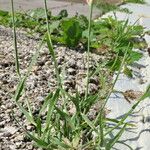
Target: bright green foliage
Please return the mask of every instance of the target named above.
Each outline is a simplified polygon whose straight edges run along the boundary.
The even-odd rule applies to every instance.
[[[147,43],[143,40],[140,41],[139,39],[144,35],[144,29],[142,26],[138,25],[129,25],[128,20],[124,21],[120,21],[111,17],[108,17],[94,23],[93,32],[95,39],[92,44],[93,47],[98,48],[103,45],[107,47],[109,52],[113,52],[116,54],[115,59],[108,61],[107,66],[109,66],[110,67],[112,71],[114,71],[118,70],[122,61],[123,55],[124,57],[125,50],[128,46],[129,45],[126,61],[125,65],[126,65],[124,72],[127,76],[132,77],[132,70],[130,70],[127,66],[132,64],[133,62],[137,61],[142,57],[142,53],[138,51],[134,51],[133,49],[135,48],[139,48],[144,49],[147,47]]]
[[[15,119],[19,125],[26,133],[29,138],[34,141],[36,146],[41,148],[44,150],[102,150],[100,149],[111,150],[116,143],[124,144],[128,148],[132,149],[130,146],[119,141],[127,126],[132,127],[135,125],[125,122],[128,116],[133,112],[140,102],[150,96],[150,85],[146,91],[135,103],[127,113],[120,119],[110,119],[105,117],[105,107],[108,100],[114,89],[116,83],[123,68],[125,73],[132,78],[132,74],[128,66],[142,57],[142,54],[133,50],[136,41],[143,33],[143,28],[140,26],[132,26],[128,25],[128,21],[119,21],[110,17],[97,22],[91,21],[89,24],[85,16],[77,16],[66,20],[67,12],[63,10],[58,16],[54,17],[47,10],[46,0],[44,0],[45,4],[45,17],[42,9],[34,12],[31,11],[28,15],[24,15],[17,13],[15,16],[15,21],[13,18],[13,27],[15,23],[20,27],[24,27],[32,29],[33,27],[37,27],[38,31],[45,35],[38,49],[34,55],[25,76],[20,79],[14,98],[16,104],[24,115],[29,123],[34,126],[33,132],[28,131],[20,125],[16,118]],[[108,53],[113,53],[116,58],[104,63],[111,68],[109,70],[118,71],[115,79],[107,91],[102,93],[105,88],[106,77],[100,76],[100,79],[103,83],[101,90],[95,94],[87,94],[86,98],[82,96],[76,91],[76,95],[72,95],[66,92],[62,87],[57,65],[56,57],[52,42],[53,41],[61,42],[70,47],[76,47],[81,41],[83,45],[87,44],[87,37],[90,41],[88,41],[88,48],[97,48],[102,45],[106,45],[108,48]],[[32,67],[35,63],[38,57],[39,52],[45,42],[46,41],[50,54],[54,63],[55,73],[57,77],[58,89],[48,94],[44,101],[44,103],[39,109],[39,113],[34,116],[29,102],[27,100],[27,109],[20,101],[20,97],[22,96],[27,78],[30,74]],[[11,25],[9,13],[2,12],[0,14],[0,20],[5,21],[1,24]],[[94,116],[90,117],[89,114],[92,108],[98,102],[102,103],[100,109]],[[97,67],[96,71],[91,73],[89,77],[100,71]],[[119,128],[121,128],[115,135],[113,131]],[[107,136],[114,134],[114,138]],[[89,20],[91,20],[91,16],[90,14]],[[109,125],[113,123],[113,127]],[[27,23],[32,24],[27,26]],[[45,118],[42,118],[44,114]],[[90,54],[88,50],[88,55]]]
[[[65,20],[63,21],[61,27],[63,32],[62,35],[62,42],[68,46],[70,47],[74,47],[79,44],[79,42],[82,36],[82,28],[81,28],[79,23],[76,19],[70,18],[72,19]]]
[[[91,39],[91,48],[96,49],[97,49],[104,46],[108,46],[108,49],[110,49],[116,52],[121,51],[127,46],[129,42],[134,46],[132,47],[143,49],[141,48],[146,48],[146,42],[144,41],[139,40],[139,38],[145,34],[142,26],[138,25],[129,25],[128,20],[126,21],[119,21],[116,19],[111,18],[113,17],[108,17],[95,22],[92,22]],[[86,17],[82,15],[66,19],[67,15],[68,15],[66,10],[62,10],[58,15],[59,16],[52,16],[50,11],[48,11],[48,20],[50,24],[51,35],[53,43],[57,43],[64,44],[70,47],[74,47],[78,46],[79,43],[82,43],[86,49],[88,33],[88,21]],[[16,13],[15,16],[15,23],[16,27],[21,27],[31,29],[27,31],[30,33],[37,32],[44,34],[45,33],[47,29],[46,25],[46,21],[44,17],[44,10],[42,9],[36,9],[28,12],[24,14],[20,13]],[[2,11],[0,13],[0,24],[7,26],[12,26],[12,21],[11,16],[8,12]]]
[[[146,3],[145,0],[124,0],[124,2],[129,3],[134,3],[145,4]]]

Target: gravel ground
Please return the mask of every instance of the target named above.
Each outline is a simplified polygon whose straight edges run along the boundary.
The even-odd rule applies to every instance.
[[[18,78],[16,74],[15,67],[15,61],[13,47],[13,38],[11,29],[5,28],[0,26],[0,150],[13,150],[17,149],[22,150],[38,150],[38,148],[34,148],[31,143],[29,139],[25,136],[23,130],[17,127],[16,121],[12,118],[10,114],[13,110],[21,122],[20,123],[24,125],[27,130],[32,130],[32,126],[28,124],[23,116],[13,102],[12,97],[15,92],[17,83],[18,83]],[[40,54],[36,64],[33,67],[31,74],[27,80],[26,87],[26,91],[24,95],[21,99],[23,100],[26,96],[32,104],[34,113],[35,113],[43,101],[45,96],[50,92],[56,89],[56,80],[53,65],[53,63],[46,47],[44,47],[40,52]],[[84,91],[85,85],[87,64],[86,57],[86,52],[82,52],[82,49],[80,48],[75,51],[61,46],[55,46],[55,49],[59,66],[60,73],[64,80],[64,84],[63,85],[66,90],[67,91],[73,94],[77,89],[81,95],[84,95]],[[21,74],[25,74],[30,61],[32,56],[38,47],[39,40],[35,38],[30,38],[25,35],[22,31],[17,31],[18,46],[20,66],[21,70]],[[98,63],[105,62],[106,56],[97,55],[93,53],[90,59],[90,69],[94,70]],[[90,93],[94,93],[98,91],[100,87],[99,78],[96,74],[90,80],[89,89]],[[107,73],[103,69],[103,73]]]

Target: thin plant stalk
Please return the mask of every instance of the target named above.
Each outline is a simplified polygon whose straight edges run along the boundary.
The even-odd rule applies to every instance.
[[[105,107],[109,99],[109,98],[113,91],[115,85],[118,79],[122,69],[123,65],[124,65],[127,54],[128,48],[127,48],[124,55],[123,60],[120,66],[119,70],[115,79],[111,88],[110,92],[109,92],[103,105],[102,106],[102,107],[96,118],[94,122],[95,125],[99,119],[100,129],[100,133],[101,131],[100,135],[99,139],[100,137],[100,146],[103,147],[104,141],[104,136],[105,138],[103,131],[103,122],[104,124],[103,119],[103,117],[104,113],[103,115],[104,109]],[[90,130],[89,133],[91,132]]]
[[[46,19],[47,27],[48,41],[47,41],[50,53],[52,56],[52,57],[54,64],[55,71],[57,79],[57,84],[60,89],[62,88],[60,74],[59,76],[58,65],[56,58],[56,55],[54,51],[52,42],[51,37],[50,28],[48,16],[48,15],[47,0],[44,0],[45,11]]]
[[[128,48],[127,48],[125,53],[120,67],[117,74],[112,86],[109,93],[108,94],[104,103],[99,114],[98,114],[96,119],[95,122],[96,123],[101,113],[102,112],[103,112],[106,105],[109,99],[109,98],[113,91],[115,84],[116,86],[116,82],[117,82],[123,66],[124,65],[127,54]],[[128,45],[128,47],[129,47],[129,46]]]
[[[16,70],[19,77],[21,76],[20,73],[20,69],[19,62],[18,53],[17,42],[16,29],[15,19],[14,10],[14,4],[13,0],[11,0],[12,12],[12,16],[13,30],[13,36],[14,44],[15,54],[15,58]]]
[[[104,109],[109,99],[111,94],[112,94],[115,84],[116,86],[116,82],[117,82],[123,66],[124,65],[127,54],[128,48],[127,48],[124,55],[123,60],[117,74],[112,86],[110,91],[107,96],[105,101],[101,109],[99,114],[97,115],[95,123],[99,118],[100,116],[100,122],[101,120],[100,125],[100,130],[101,132],[100,137],[101,141],[100,139],[101,143],[100,144],[103,148],[104,144],[103,146],[104,142],[104,136],[105,138],[103,131],[103,117],[104,113],[103,115]]]
[[[85,97],[85,101],[87,99],[89,88],[89,75],[90,77],[89,70],[89,65],[90,51],[90,44],[91,40],[90,42],[91,38],[91,26],[92,18],[93,6],[93,2],[91,2],[90,6],[89,4],[90,9],[89,14],[89,18],[88,33],[88,43],[87,47],[88,45],[87,50],[87,77],[86,86]]]
[[[132,114],[135,109],[139,104],[139,103],[145,99],[145,98],[150,97],[150,84],[149,84],[146,91],[145,92],[137,101],[132,107],[125,115],[119,122],[118,124],[109,130],[105,133],[105,136],[118,127],[124,123],[124,122],[130,114]]]

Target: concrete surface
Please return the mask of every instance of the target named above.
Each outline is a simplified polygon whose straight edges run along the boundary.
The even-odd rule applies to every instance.
[[[60,11],[60,10],[65,9],[68,11],[69,16],[73,16],[77,13],[87,16],[88,16],[88,9],[89,9],[87,4],[83,3],[77,3],[73,2],[61,1],[47,0],[47,4],[49,9],[52,11],[53,15],[57,15]],[[16,11],[24,11],[32,9],[40,8],[44,8],[44,1],[42,0],[14,0],[14,6]],[[11,5],[10,0],[0,0],[0,9],[3,10],[11,11]],[[96,9],[94,9],[93,17],[95,18],[100,15],[100,10]]]
[[[120,139],[120,141],[121,141],[127,144],[133,148],[133,150],[150,150],[150,98],[148,98],[141,102],[134,112],[127,120],[128,121],[134,123],[136,126],[133,128],[127,129],[124,133]],[[131,90],[144,92],[145,91],[147,86],[150,85],[150,57],[146,49],[143,52],[143,58],[136,63],[144,67],[140,67],[132,66],[134,67],[132,68],[138,72],[138,74],[134,74],[134,78],[132,79],[127,78],[125,75],[121,74],[115,86],[115,89],[121,91]],[[120,7],[125,7],[132,11],[133,12],[132,14],[128,14],[120,12],[117,12],[116,15],[119,20],[124,20],[128,18],[130,22],[130,24],[134,24],[137,20],[137,24],[139,24],[145,27],[145,30],[150,30],[150,5],[149,7],[150,1],[148,0],[147,1],[148,4],[143,5],[137,4],[128,4]],[[109,113],[108,117],[113,118],[120,118],[131,109],[131,108],[135,102],[136,101],[134,101],[130,103],[126,101],[122,94],[112,94],[107,104],[107,108],[111,110],[110,115]],[[116,144],[114,147],[115,150],[128,150],[129,148],[122,144]],[[145,38],[147,42],[149,47],[150,47],[150,36],[146,34]],[[110,136],[112,138],[115,136],[118,131],[119,130],[115,130]],[[111,16],[109,15],[113,16],[112,12],[109,13],[103,16],[104,17]],[[144,80],[144,84],[140,84],[140,79]]]

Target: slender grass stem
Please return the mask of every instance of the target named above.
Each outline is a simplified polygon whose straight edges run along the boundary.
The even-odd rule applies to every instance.
[[[127,54],[128,48],[126,50],[121,64],[117,74],[112,86],[109,93],[108,94],[104,103],[99,114],[98,114],[96,119],[95,122],[95,124],[100,116],[101,112],[103,112],[106,105],[110,96],[112,93],[115,85],[118,79],[122,69],[123,65],[124,65]]]
[[[15,58],[16,70],[19,77],[21,77],[20,72],[19,60],[18,55],[17,41],[16,30],[15,18],[14,9],[14,4],[13,0],[11,0],[12,14],[13,29],[13,36],[14,44],[15,54]]]
[[[105,133],[105,136],[111,132],[118,127],[122,125],[127,118],[135,109],[142,100],[146,98],[142,98],[144,97],[142,95],[132,107],[125,115],[119,122],[118,124],[109,130]],[[149,92],[150,90],[150,86],[149,86],[146,92],[145,93]],[[145,95],[145,94],[144,93],[144,95]]]
[[[57,80],[57,84],[60,89],[62,88],[61,80],[58,69],[58,63],[57,63],[55,51],[54,51],[52,42],[51,37],[50,28],[48,16],[48,15],[47,0],[44,0],[45,11],[46,19],[47,27],[48,41],[47,40],[48,43],[49,51],[52,56],[52,57],[54,64],[55,71]]]
[[[88,33],[88,43],[87,47],[88,45],[87,50],[87,77],[86,86],[85,97],[85,101],[87,99],[89,87],[89,63],[90,53],[90,49],[91,35],[91,25],[92,19],[93,5],[93,1],[92,4],[90,6],[89,18]]]
[[[127,56],[128,46],[127,48],[124,55],[123,60],[121,64],[115,79],[109,93],[108,94],[104,103],[102,106],[102,107],[96,118],[94,122],[95,125],[99,119],[100,121],[99,120],[100,125],[100,129],[101,133],[100,132],[100,137],[101,141],[100,139],[101,143],[100,144],[103,148],[104,136],[105,138],[103,131],[103,123],[104,113],[104,109],[109,99],[109,98],[113,91],[115,85],[118,79],[121,72],[123,66],[125,62],[126,56]]]

